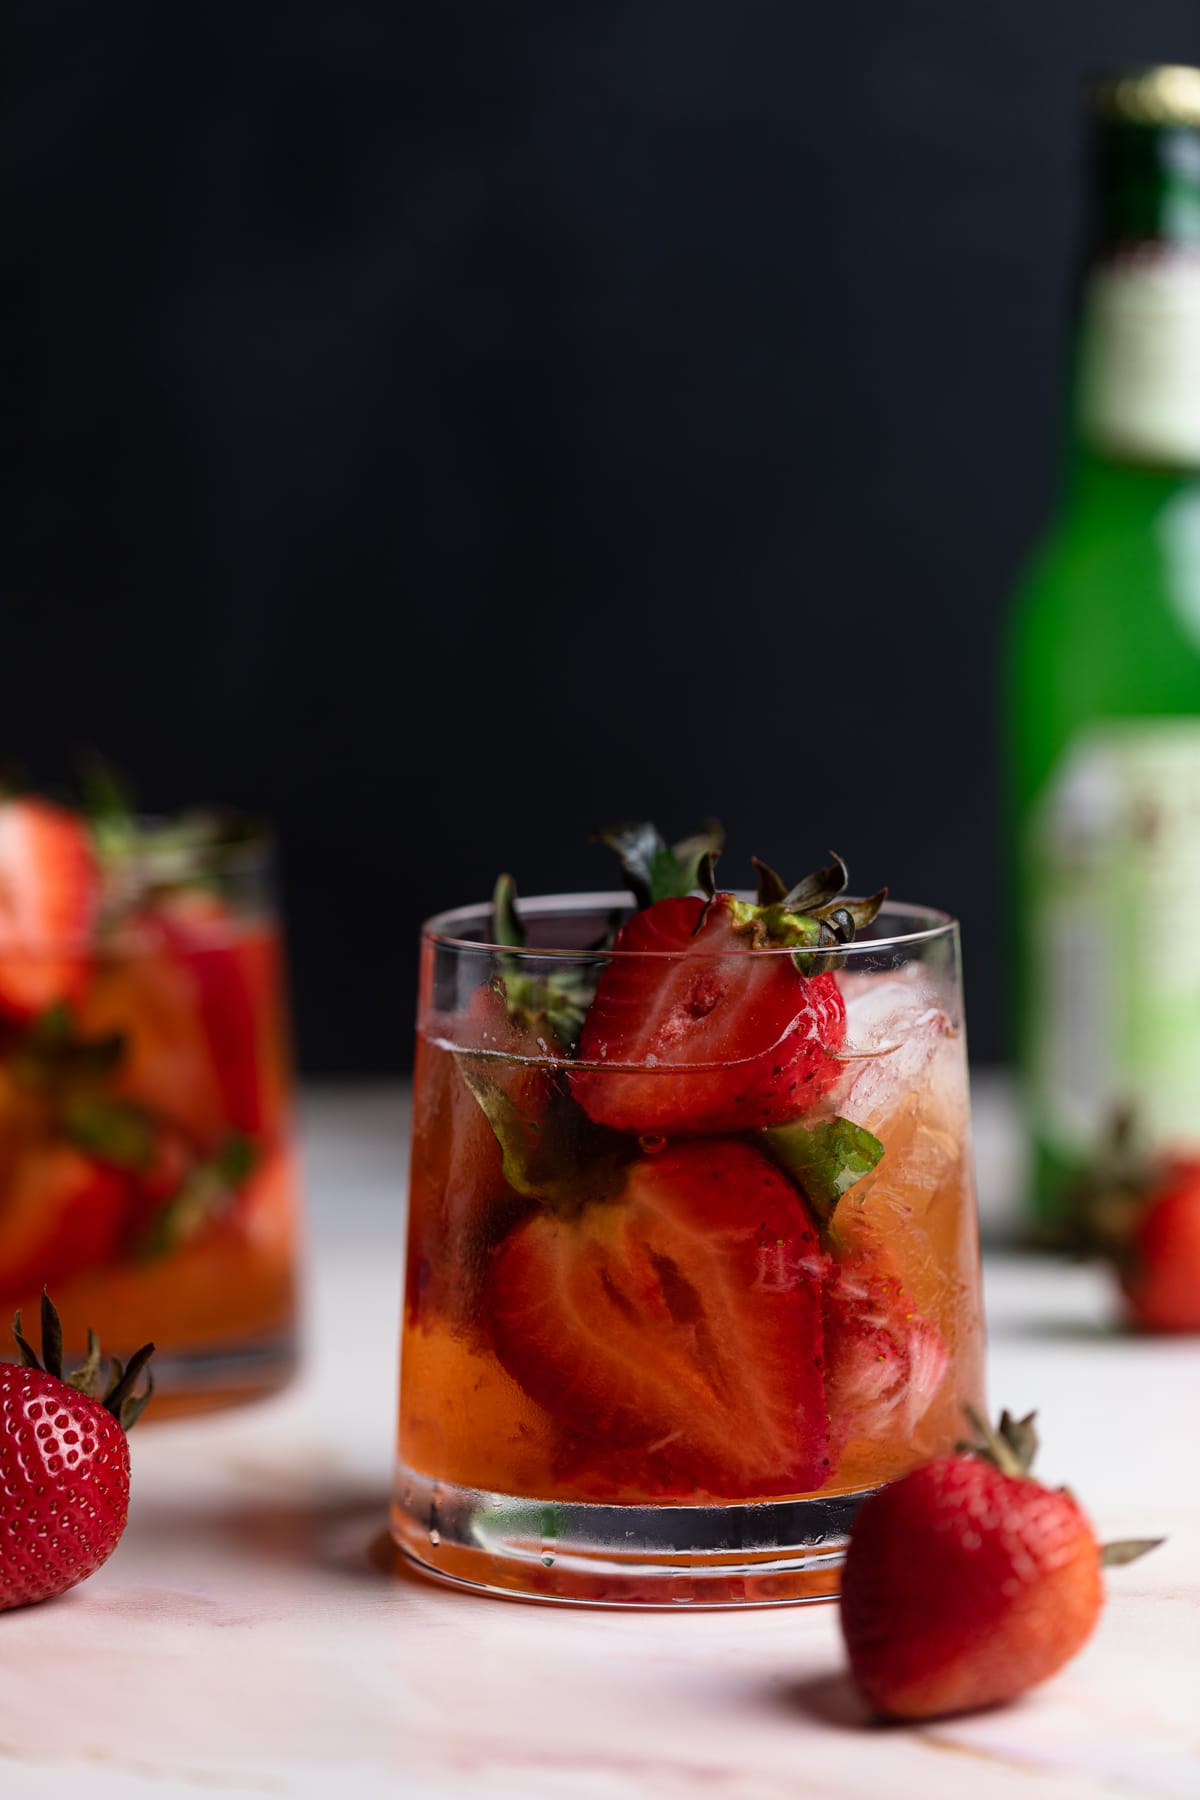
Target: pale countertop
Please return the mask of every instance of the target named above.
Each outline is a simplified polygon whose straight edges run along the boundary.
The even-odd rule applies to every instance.
[[[374,1794],[560,1800],[693,1796],[706,1800],[1114,1795],[1195,1800],[1200,1793],[1200,1455],[1195,1428],[1200,1342],[1131,1341],[1111,1334],[1104,1286],[1093,1274],[988,1252],[992,1400],[1041,1413],[1046,1476],[1071,1482],[1106,1536],[1168,1534],[1166,1547],[1113,1576],[1108,1609],[1093,1643],[1056,1681],[1014,1708],[921,1729],[872,1728],[846,1685],[833,1606],[680,1615],[552,1608],[474,1597],[397,1574],[381,1551],[393,1433],[406,1122],[400,1090],[312,1092],[304,1105],[314,1244],[309,1361],[303,1380],[278,1400],[202,1421],[138,1427],[130,1530],[110,1565],[70,1597],[1,1616],[0,1765],[21,1800],[196,1800],[199,1795],[349,1797]],[[988,1079],[977,1083],[977,1140],[986,1218],[1001,1221],[1015,1173],[1003,1090]]]

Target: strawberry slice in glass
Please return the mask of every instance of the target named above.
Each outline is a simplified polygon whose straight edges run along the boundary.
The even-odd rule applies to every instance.
[[[606,1448],[640,1447],[650,1488],[662,1460],[687,1495],[747,1496],[808,1491],[822,1484],[829,1467],[823,1368],[822,1279],[827,1264],[805,1210],[787,1180],[757,1151],[733,1141],[676,1146],[632,1162],[614,1196],[543,1208],[518,1225],[504,1241],[493,1264],[484,1300],[491,1341],[500,1363],[520,1386],[567,1429]]]

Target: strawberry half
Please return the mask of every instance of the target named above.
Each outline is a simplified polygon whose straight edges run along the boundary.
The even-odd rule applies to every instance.
[[[77,998],[86,980],[88,965],[87,946],[99,897],[99,875],[85,826],[75,815],[41,800],[23,799],[0,802],[0,1006],[12,1016],[27,1020],[56,1004]]]
[[[196,890],[160,903],[145,916],[144,927],[152,938],[156,936],[186,975],[198,1017],[209,1046],[213,1069],[223,1104],[223,1125],[253,1137],[276,1128],[282,1104],[283,1071],[278,1066],[277,1038],[282,986],[277,937],[269,927],[245,924],[216,896]]]
[[[485,1309],[495,1354],[513,1379],[571,1433],[594,1441],[604,1453],[638,1447],[652,1490],[730,1498],[811,1491],[828,1477],[828,1439],[823,1374],[821,1284],[826,1262],[802,1203],[784,1177],[758,1152],[736,1141],[677,1146],[605,1172],[612,1193],[570,1200],[570,1188],[513,1229],[495,1254],[485,1292]]]
[[[933,1325],[921,1318],[901,1280],[878,1254],[851,1258],[835,1266],[825,1290],[827,1393],[835,1452],[856,1439],[909,1439],[938,1393],[950,1361],[945,1341]]]
[[[838,1056],[845,1034],[846,1009],[833,972],[820,970],[820,948],[847,941],[856,926],[873,917],[883,899],[841,904],[847,874],[840,860],[790,890],[761,863],[758,903],[748,903],[727,892],[659,898],[631,917],[618,933],[579,1037],[578,1060],[595,1066],[572,1075],[573,1092],[593,1120],[615,1129],[671,1137],[723,1133],[779,1125],[810,1111],[843,1072]],[[711,878],[711,856],[697,879]]]

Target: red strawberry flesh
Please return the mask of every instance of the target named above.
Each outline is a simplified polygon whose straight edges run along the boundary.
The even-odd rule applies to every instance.
[[[87,977],[87,943],[98,898],[99,876],[84,825],[71,814],[40,800],[12,800],[0,804],[0,1006],[16,1017],[30,1019],[54,1004],[76,998]]]
[[[937,1329],[917,1314],[913,1301],[897,1275],[874,1257],[855,1258],[835,1266],[825,1290],[825,1316],[828,1399],[834,1448],[839,1452],[855,1438],[884,1439],[889,1433],[903,1440],[909,1437],[934,1399],[949,1365],[949,1350]]]
[[[1133,1230],[1128,1255],[1121,1268],[1121,1280],[1131,1320],[1143,1330],[1167,1333],[1200,1333],[1200,1165],[1179,1160],[1169,1167],[1160,1183],[1152,1189]]]
[[[596,1122],[632,1132],[679,1136],[731,1132],[780,1124],[807,1111],[836,1082],[842,1067],[836,1056],[845,1035],[845,1007],[833,974],[802,975],[788,952],[754,947],[752,937],[738,926],[731,895],[720,895],[708,903],[697,897],[662,900],[629,918],[617,936],[614,956],[603,971],[580,1038],[579,1060],[603,1066],[573,1073],[574,1096]]]
[[[0,1271],[0,1299],[16,1299],[114,1259],[120,1249],[131,1205],[131,1186],[124,1176],[87,1158],[70,1145],[50,1143],[24,1147],[8,1175],[4,1196],[5,1255]]]
[[[841,1622],[855,1679],[870,1703],[895,1717],[927,1717],[997,1704],[1050,1676],[1079,1649],[1091,1633],[1103,1601],[1099,1551],[1089,1523],[1071,1494],[1023,1478],[1007,1476],[973,1455],[937,1458],[866,1501],[854,1524],[842,1581]]]
[[[821,1281],[826,1260],[802,1205],[790,1185],[758,1152],[734,1142],[679,1145],[630,1165],[619,1197],[588,1202],[572,1217],[544,1209],[516,1226],[496,1254],[485,1297],[493,1347],[507,1372],[572,1434],[594,1440],[605,1451],[637,1447],[645,1461],[647,1488],[682,1485],[681,1498],[703,1492],[722,1499],[812,1491],[829,1475],[821,1318]]]

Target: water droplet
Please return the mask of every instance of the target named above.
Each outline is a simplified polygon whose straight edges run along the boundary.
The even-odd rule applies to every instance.
[[[544,1554],[541,1559],[545,1567],[548,1568],[552,1567],[555,1559],[553,1555],[549,1554]]]
[[[431,1544],[435,1547],[439,1547],[441,1539],[439,1531],[436,1526],[430,1526],[428,1533],[428,1537]]]

